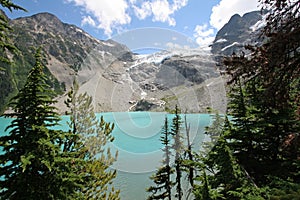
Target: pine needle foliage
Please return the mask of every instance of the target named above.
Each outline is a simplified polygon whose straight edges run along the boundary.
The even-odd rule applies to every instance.
[[[173,137],[173,141],[172,149],[174,150],[175,154],[175,166],[176,182],[175,180],[176,188],[176,193],[175,197],[179,200],[181,200],[183,196],[182,185],[182,183],[181,178],[182,180],[183,156],[184,149],[183,140],[183,136],[181,132],[181,128],[182,122],[180,114],[180,111],[177,105],[175,107],[175,111],[174,115],[175,115],[172,120],[171,130],[171,134]]]
[[[11,30],[10,26],[9,28],[8,20],[6,16],[2,10],[0,13],[0,63],[10,63],[10,61],[8,57],[7,56],[7,51],[11,52],[12,53],[17,51],[16,47],[13,45],[9,38],[9,34]],[[21,10],[26,11],[25,9],[13,3],[12,1],[8,0],[0,0],[0,3],[3,8],[7,8],[11,13],[14,10]],[[3,68],[0,68],[0,70],[3,70]]]
[[[0,194],[1,199],[67,199],[74,198],[74,191],[78,190],[77,180],[69,180],[73,178],[67,173],[63,173],[64,170],[71,171],[66,165],[67,161],[64,154],[61,151],[60,141],[65,139],[64,133],[58,130],[54,130],[53,126],[58,125],[60,119],[53,104],[56,102],[52,100],[53,92],[46,83],[46,77],[43,71],[42,57],[39,48],[35,54],[36,62],[29,74],[25,85],[11,101],[10,105],[13,109],[12,113],[5,115],[8,117],[13,117],[13,121],[6,129],[10,134],[1,137],[0,142],[4,153],[0,155],[1,166],[0,171],[0,185],[1,189]]]
[[[147,199],[151,200],[156,199],[166,199],[171,200],[172,198],[172,194],[171,192],[174,185],[174,183],[171,179],[171,175],[175,172],[171,165],[171,151],[170,140],[171,134],[169,130],[168,120],[166,116],[164,125],[162,129],[161,136],[160,140],[164,146],[163,149],[164,156],[163,165],[157,170],[155,174],[150,177],[150,178],[155,184],[155,186],[152,186],[146,189],[146,191],[152,193]]]
[[[68,94],[68,98],[65,103],[70,110],[66,113],[70,115],[68,138],[67,142],[64,146],[65,152],[74,152],[78,161],[78,169],[77,173],[82,175],[84,182],[83,187],[79,192],[83,199],[95,199],[119,200],[119,191],[112,186],[113,180],[116,176],[116,171],[110,168],[116,159],[117,157],[117,151],[113,154],[108,146],[110,142],[113,142],[114,138],[112,135],[112,131],[115,125],[113,124],[105,122],[103,118],[97,119],[92,104],[92,97],[85,93],[79,94],[79,86],[75,79],[71,90]]]
[[[239,161],[254,178],[258,184],[263,185],[270,181],[265,177],[272,176],[280,177],[283,179],[291,178],[299,181],[299,177],[295,175],[298,170],[298,160],[300,153],[299,137],[300,129],[299,117],[300,99],[299,93],[300,73],[300,34],[299,11],[300,5],[298,1],[274,0],[265,0],[260,2],[262,2],[264,7],[269,8],[270,12],[267,15],[267,24],[262,33],[266,40],[261,46],[245,46],[251,53],[246,56],[244,54],[240,56],[234,55],[225,59],[224,62],[227,67],[227,71],[231,78],[229,82],[232,88],[230,99],[230,113],[234,118],[233,130],[226,138],[232,141],[230,145]],[[283,166],[290,170],[282,170]]]

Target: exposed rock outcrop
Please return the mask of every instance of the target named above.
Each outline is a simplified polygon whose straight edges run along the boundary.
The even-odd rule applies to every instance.
[[[63,114],[65,109],[63,102],[66,98],[65,93],[69,88],[75,76],[80,84],[81,92],[86,92],[93,97],[93,101],[96,112],[139,110],[163,111],[173,109],[177,103],[184,112],[206,112],[207,106],[222,112],[226,111],[226,95],[224,83],[215,62],[220,56],[229,55],[247,43],[257,41],[257,31],[262,23],[260,12],[251,12],[243,16],[235,15],[229,21],[217,34],[211,52],[198,49],[167,51],[163,51],[148,55],[137,55],[133,53],[124,45],[111,40],[104,41],[96,39],[76,26],[61,22],[56,16],[48,13],[42,13],[9,21],[13,29],[12,40],[22,54],[15,58],[15,66],[14,70],[19,72],[11,76],[12,81],[8,82],[0,81],[0,85],[10,84],[12,94],[23,85],[29,70],[34,62],[33,55],[34,51],[33,47],[41,47],[45,55],[46,72],[49,78],[49,83],[59,94],[57,98],[60,110]]]

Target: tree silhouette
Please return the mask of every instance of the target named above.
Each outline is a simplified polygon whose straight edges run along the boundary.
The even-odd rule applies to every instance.
[[[107,145],[114,140],[112,132],[114,125],[104,121],[102,116],[99,121],[94,113],[94,109],[92,105],[92,97],[87,94],[88,93],[79,94],[79,86],[75,79],[71,90],[68,94],[68,98],[65,102],[70,111],[66,113],[70,115],[68,140],[66,142],[64,146],[65,152],[74,153],[73,158],[77,158],[77,174],[82,176],[84,181],[83,186],[79,192],[79,194],[83,196],[83,199],[102,199],[115,200],[119,199],[119,190],[117,190],[112,186],[112,182],[116,175],[116,170],[109,169],[117,157],[117,152],[113,155]]]
[[[175,172],[171,165],[171,153],[170,138],[171,134],[169,130],[168,120],[166,116],[164,126],[161,133],[161,141],[164,146],[163,149],[164,157],[163,164],[157,171],[154,175],[150,177],[154,182],[157,186],[152,186],[148,188],[147,187],[147,192],[151,192],[152,193],[148,198],[149,200],[152,199],[164,199],[166,198],[170,200],[172,199],[172,195],[171,193],[173,185],[174,187],[174,183],[171,179],[171,175]]]
[[[58,124],[60,119],[53,104],[56,102],[52,100],[54,93],[46,83],[46,77],[43,71],[43,66],[41,62],[41,51],[38,49],[35,56],[36,62],[29,74],[25,85],[11,101],[10,105],[13,109],[12,113],[5,115],[8,117],[13,117],[13,120],[6,130],[9,130],[9,134],[1,137],[0,142],[4,153],[0,155],[1,166],[0,171],[1,178],[0,183],[1,190],[0,195],[2,199],[64,199],[75,198],[75,191],[79,189],[78,185],[80,178],[68,172],[72,172],[72,166],[68,165],[69,158],[61,150],[60,144],[65,138],[64,132],[52,128]]]

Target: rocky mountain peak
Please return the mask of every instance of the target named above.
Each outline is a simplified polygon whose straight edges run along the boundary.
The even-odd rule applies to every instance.
[[[29,17],[22,17],[11,21],[13,27],[14,26],[21,27],[27,31],[29,31],[32,33],[37,34],[52,35],[61,36],[78,40],[90,40],[90,42],[98,43],[98,40],[90,36],[90,35],[74,25],[64,23],[54,15],[50,13],[45,12],[43,13],[39,13]]]
[[[0,81],[0,88],[7,83],[16,90],[22,87],[29,71],[34,63],[34,49],[38,47],[42,48],[43,55],[45,58],[46,72],[49,79],[49,84],[60,94],[64,93],[71,85],[75,76],[81,71],[86,71],[78,78],[82,82],[86,82],[91,76],[91,69],[96,68],[104,68],[108,65],[117,60],[121,60],[120,55],[129,59],[131,55],[127,47],[111,40],[107,41],[98,40],[74,25],[64,23],[54,15],[50,13],[41,13],[31,16],[8,20],[12,29],[11,38],[13,43],[20,51],[20,53],[14,62],[14,68],[5,70],[9,72],[13,70],[18,72],[14,76],[12,71],[5,81]],[[9,96],[9,94],[4,93],[3,96]]]
[[[52,14],[47,12],[42,12],[44,13],[39,13],[34,15],[30,17],[32,21],[37,21],[35,22],[41,25],[45,25],[46,24],[51,27],[53,27],[50,25],[55,25],[55,27],[59,28],[59,26],[61,26],[63,24],[56,16]]]
[[[30,47],[41,47],[47,58],[49,65],[58,64],[62,66],[68,66],[67,71],[71,70],[78,71],[80,68],[82,63],[92,49],[101,44],[101,42],[74,25],[64,23],[58,19],[55,15],[48,13],[40,13],[29,17],[18,18],[10,21],[10,24],[13,30],[13,38],[17,47],[25,54],[30,54]]]
[[[26,28],[28,27],[33,28],[30,30],[37,32],[43,32],[48,31],[60,33],[65,32],[65,28],[66,26],[54,15],[50,13],[45,12],[43,13],[39,13],[29,17],[23,17],[12,20],[13,25],[14,24],[18,24],[22,25]]]
[[[238,51],[242,49],[244,45],[251,43],[258,38],[259,30],[253,31],[252,27],[256,24],[263,19],[263,15],[261,11],[254,11],[245,14],[241,16],[237,14],[233,15],[230,19],[218,32],[212,45],[212,53],[216,55],[217,58],[221,56],[226,56],[230,55],[234,52]]]
[[[262,17],[259,11],[243,15],[234,15],[229,21],[217,34],[211,52],[195,49],[158,52],[150,55],[137,55],[133,53],[124,45],[112,40],[103,41],[94,38],[84,31],[76,26],[61,22],[57,17],[49,13],[42,13],[9,21],[13,30],[12,39],[14,43],[21,51],[23,56],[21,60],[15,63],[21,73],[11,76],[19,79],[15,81],[21,88],[22,80],[26,80],[26,76],[33,62],[32,51],[29,47],[42,47],[45,54],[47,71],[50,78],[50,84],[61,92],[58,98],[58,106],[62,112],[65,98],[64,94],[76,76],[81,88],[81,92],[86,92],[94,98],[94,106],[97,112],[146,110],[161,111],[173,109],[176,104],[188,112],[206,112],[206,108],[210,107],[224,113],[226,109],[226,98],[224,84],[217,68],[214,56],[227,55],[251,40],[252,34],[252,28]]]

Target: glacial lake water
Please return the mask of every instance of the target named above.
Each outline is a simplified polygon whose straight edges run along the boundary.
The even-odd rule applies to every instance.
[[[108,113],[98,113],[97,117],[103,116],[106,122],[112,122],[116,124],[113,133],[115,140],[109,146],[113,152],[118,151],[118,159],[112,167],[118,171],[117,178],[113,181],[116,188],[121,190],[121,200],[144,200],[147,196],[145,189],[154,183],[149,178],[161,164],[162,156],[160,137],[161,135],[161,130],[164,124],[165,115],[171,123],[171,121],[174,115],[165,113],[145,112],[112,112]],[[204,138],[204,127],[209,125],[211,121],[211,115],[207,114],[186,114],[187,121],[190,126],[190,137],[195,150],[199,149]],[[4,131],[6,126],[10,124],[11,119],[0,117],[0,135],[6,134]],[[58,128],[64,130],[68,130],[67,122],[69,118],[68,116],[62,116],[61,124]],[[185,134],[185,128],[183,123],[182,126],[182,133]],[[184,115],[181,115],[183,120]]]

